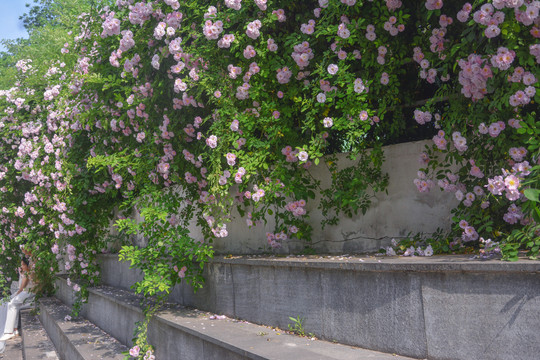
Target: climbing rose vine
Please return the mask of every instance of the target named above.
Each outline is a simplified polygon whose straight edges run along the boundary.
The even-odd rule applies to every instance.
[[[414,183],[420,192],[441,190],[454,193],[458,202],[449,232],[392,246],[388,251],[411,255],[477,249],[484,253],[500,248],[508,259],[516,259],[520,248],[536,258],[540,246],[538,93],[540,54],[539,1],[388,1],[324,0],[304,2],[261,0],[189,1],[146,1],[120,0],[78,16],[78,27],[67,32],[53,59],[26,58],[16,61],[17,79],[12,88],[0,91],[0,202],[0,227],[3,273],[11,278],[21,243],[32,251],[36,272],[44,278],[62,268],[70,273],[69,283],[80,296],[100,277],[95,255],[109,249],[116,240],[109,232],[111,221],[129,242],[123,245],[119,255],[144,271],[144,280],[137,284],[137,291],[151,296],[166,293],[177,283],[188,280],[196,287],[202,285],[201,267],[212,255],[211,239],[228,237],[227,225],[236,214],[255,227],[272,216],[276,227],[260,243],[269,250],[278,249],[291,238],[309,242],[314,230],[307,220],[317,192],[325,226],[367,210],[371,194],[385,189],[388,179],[381,171],[383,145],[405,139],[431,138],[434,142],[420,155],[420,169]],[[314,167],[328,167],[332,183],[326,189],[310,175]],[[338,152],[346,152],[354,165],[342,169],[336,161]],[[202,229],[204,241],[196,240],[188,230],[193,221]],[[135,246],[143,238],[146,247]],[[141,354],[149,349],[141,342]]]

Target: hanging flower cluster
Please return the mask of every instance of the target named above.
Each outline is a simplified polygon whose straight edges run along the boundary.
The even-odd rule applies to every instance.
[[[313,230],[309,222],[309,202],[320,192],[325,224],[337,224],[341,212],[351,216],[366,208],[362,200],[374,190],[384,190],[385,178],[381,172],[382,152],[377,151],[387,138],[413,127],[434,142],[422,155],[423,167],[413,181],[421,193],[438,188],[456,194],[453,231],[425,250],[407,246],[409,255],[455,250],[467,246],[481,247],[508,238],[515,230],[531,237],[538,236],[538,123],[540,44],[538,1],[444,2],[440,0],[414,1],[320,1],[299,6],[292,1],[153,1],[119,0],[95,14],[82,13],[73,35],[65,35],[54,59],[17,59],[17,81],[11,89],[0,90],[0,231],[4,258],[13,258],[20,243],[31,243],[40,269],[51,272],[60,266],[73,273],[72,282],[82,294],[100,273],[94,257],[106,247],[104,236],[115,216],[117,228],[127,234],[145,237],[149,247],[143,249],[127,244],[120,253],[153,279],[140,286],[164,289],[184,280],[200,282],[200,274],[193,264],[193,257],[203,262],[211,255],[210,241],[227,236],[234,207],[251,227],[259,225],[271,214],[277,225],[262,244],[276,250],[292,239],[309,241]],[[309,172],[316,166],[329,166],[333,178],[329,189],[321,189]],[[336,152],[346,152],[361,159],[346,169],[335,166]],[[194,240],[186,229],[193,218],[205,233],[203,242]],[[150,251],[161,254],[154,262],[145,262]],[[538,243],[522,245],[538,254]],[[127,215],[141,214],[139,223]]]

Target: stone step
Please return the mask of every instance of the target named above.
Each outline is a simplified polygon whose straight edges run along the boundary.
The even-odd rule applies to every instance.
[[[0,360],[23,360],[22,341],[21,336],[17,336],[5,342],[5,346],[3,347],[3,351],[0,355]]]
[[[472,259],[470,255],[421,257],[408,258],[400,257],[345,256],[264,257],[254,256],[238,256],[216,257],[205,266],[205,286],[195,294],[188,285],[181,284],[172,291],[168,301],[257,323],[284,328],[290,323],[289,316],[305,318],[305,328],[320,338],[345,344],[417,358],[466,360],[475,359],[508,359],[539,360],[540,328],[540,262],[524,259],[513,263],[496,260],[483,261]],[[103,283],[127,289],[142,277],[138,271],[129,269],[129,262],[119,262],[116,255],[100,256]]]
[[[70,315],[71,309],[57,299],[53,298],[44,298],[39,301],[40,314],[39,317],[61,360],[93,360],[97,359],[118,360],[125,359],[122,353],[128,350],[125,346],[121,345],[118,341],[87,320],[81,319],[67,320],[66,317]],[[26,360],[35,359],[49,359],[46,357],[37,357],[33,358],[26,358]]]
[[[292,359],[301,360],[357,360],[361,359],[386,360],[403,360],[408,358],[358,348],[294,335],[268,327],[228,318],[213,318],[213,314],[183,307],[176,304],[169,304],[152,319],[148,329],[148,341],[156,347],[155,358],[163,360],[198,360],[202,359],[209,360],[249,359],[266,360]],[[131,346],[131,340],[135,323],[144,319],[139,303],[142,299],[129,291],[105,286],[89,289],[88,303],[83,306],[82,314],[91,321],[126,345]],[[73,292],[64,279],[58,279],[57,284],[57,296],[69,305],[73,300]]]
[[[20,310],[22,346],[23,358],[26,360],[59,360],[59,359],[54,346],[47,334],[37,314],[35,314],[35,310],[30,309]]]

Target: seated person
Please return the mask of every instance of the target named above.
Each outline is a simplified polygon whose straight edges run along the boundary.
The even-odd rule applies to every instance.
[[[0,307],[0,319],[3,320],[5,316],[5,324],[2,330],[4,334],[0,337],[0,341],[5,341],[10,339],[15,336],[16,327],[16,322],[18,318],[18,312],[20,308],[26,300],[34,296],[31,290],[34,286],[29,267],[29,263],[27,259],[23,257],[19,271],[20,276],[19,279],[19,289],[12,296],[10,301]],[[3,325],[0,320],[0,326]]]

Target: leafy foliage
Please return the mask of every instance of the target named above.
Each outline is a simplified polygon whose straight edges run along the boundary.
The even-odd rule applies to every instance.
[[[0,57],[0,123],[0,235],[4,276],[13,277],[20,244],[27,244],[33,255],[37,273],[45,284],[60,267],[70,272],[70,284],[82,300],[89,286],[100,281],[96,255],[111,248],[107,235],[112,228],[126,238],[119,255],[144,273],[144,279],[135,286],[136,291],[161,302],[177,283],[188,280],[195,288],[202,284],[202,267],[212,256],[212,240],[227,235],[234,208],[252,227],[274,217],[275,231],[267,234],[266,249],[276,249],[289,239],[303,239],[308,250],[313,230],[307,206],[321,195],[320,208],[326,217],[322,224],[337,224],[341,217],[366,213],[373,195],[386,189],[389,179],[381,170],[384,159],[381,145],[433,137],[434,143],[421,154],[422,168],[414,182],[422,193],[436,186],[456,194],[460,204],[454,209],[451,234],[439,232],[428,238],[415,237],[395,246],[403,252],[418,253],[417,244],[432,246],[430,252],[502,250],[505,258],[513,261],[524,248],[532,259],[538,255],[539,191],[538,86],[540,56],[538,2],[515,3],[478,1],[472,3],[432,1],[319,1],[319,8],[311,3],[279,0],[174,1],[153,2],[120,0],[112,2],[41,0],[23,18],[31,33],[30,40],[9,42],[8,51]],[[155,305],[148,305],[146,321],[140,324],[133,356],[152,356],[144,333]],[[311,175],[316,166],[328,168],[332,181],[327,188]],[[202,239],[188,231],[195,222],[202,232]],[[348,162],[336,161],[347,151]]]

